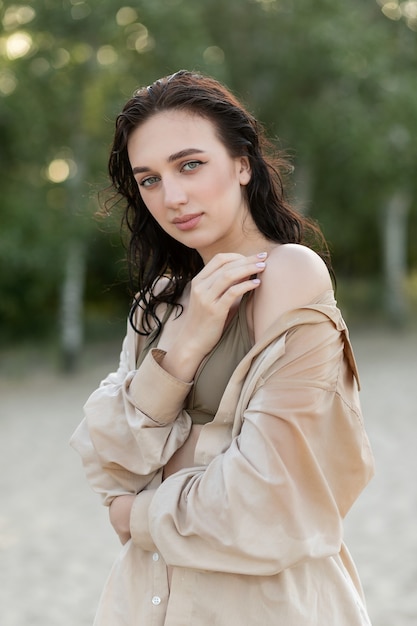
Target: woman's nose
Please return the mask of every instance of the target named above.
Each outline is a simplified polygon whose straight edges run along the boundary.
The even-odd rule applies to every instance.
[[[187,195],[183,185],[179,181],[174,178],[169,178],[164,180],[164,195],[165,205],[169,208],[175,208],[186,203],[187,201]]]

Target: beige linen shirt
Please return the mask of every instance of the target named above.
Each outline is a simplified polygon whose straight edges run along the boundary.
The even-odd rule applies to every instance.
[[[124,546],[107,580],[94,626],[276,626],[362,626],[370,624],[356,571],[343,542],[342,520],[373,474],[373,459],[360,410],[356,367],[346,327],[330,290],[313,303],[280,316],[237,367],[228,384],[214,420],[203,427],[195,453],[195,467],[181,470],[161,483],[162,467],[187,438],[192,423],[183,406],[192,385],[171,377],[159,364],[164,353],[153,348],[136,371],[139,337],[130,327],[123,345],[119,369],[105,379],[85,404],[85,417],[70,442],[81,455],[89,482],[108,506],[117,494],[137,494],[131,514],[131,540]],[[174,568],[169,590],[166,563]]]

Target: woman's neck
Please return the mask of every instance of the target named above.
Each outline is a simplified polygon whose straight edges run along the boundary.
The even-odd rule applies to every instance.
[[[198,251],[205,265],[217,254],[222,253],[233,253],[240,254],[244,256],[249,256],[264,252],[268,253],[279,244],[268,239],[256,229],[251,230],[245,229],[245,232],[231,241],[227,241],[217,242],[208,248]]]

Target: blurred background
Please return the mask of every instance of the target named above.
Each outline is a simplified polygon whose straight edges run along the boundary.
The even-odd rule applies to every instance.
[[[64,366],[74,366],[84,341],[113,335],[113,323],[124,317],[129,301],[125,283],[126,275],[117,214],[106,220],[95,220],[99,195],[107,186],[106,166],[115,116],[134,89],[181,68],[198,70],[224,81],[249,107],[293,160],[294,170],[289,191],[300,208],[319,221],[331,246],[341,302],[348,320],[368,320],[404,325],[417,308],[417,211],[416,195],[417,63],[417,3],[379,0],[220,0],[141,0],[127,7],[122,1],[36,0],[23,4],[4,0],[0,2],[2,29],[0,41],[0,220],[0,338],[4,346],[36,340],[59,346]]]
[[[115,117],[134,89],[181,68],[205,72],[225,82],[242,99],[294,163],[288,191],[297,206],[319,222],[330,245],[338,284],[337,296],[352,333],[364,379],[363,398],[380,472],[354,513],[350,527],[377,626],[406,626],[417,623],[417,602],[413,601],[417,572],[409,551],[417,542],[410,519],[417,517],[416,491],[409,476],[416,470],[414,454],[417,358],[417,173],[417,1],[377,0],[141,0],[127,3],[119,0],[0,0],[0,459],[7,471],[1,473],[0,484],[9,499],[0,518],[0,558],[4,558],[2,593],[9,594],[0,605],[6,612],[2,625],[43,624],[89,624],[102,578],[94,573],[87,577],[84,558],[90,549],[96,567],[104,572],[117,545],[108,536],[107,520],[87,489],[76,459],[67,449],[67,438],[80,420],[83,400],[110,368],[115,368],[130,299],[118,213],[98,218],[99,198],[108,185],[106,169]],[[50,595],[59,581],[73,591],[53,608]],[[23,603],[19,602],[22,590],[44,575],[44,584]],[[55,498],[53,503],[39,498],[39,486]],[[36,529],[38,550],[27,539]],[[393,511],[392,493],[400,502]],[[29,500],[19,495],[22,484]],[[89,542],[81,530],[93,533]],[[389,543],[389,556],[380,560]],[[68,525],[62,529],[62,510]]]

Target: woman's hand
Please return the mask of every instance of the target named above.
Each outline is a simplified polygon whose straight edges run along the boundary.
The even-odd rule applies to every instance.
[[[136,496],[134,495],[123,495],[115,498],[112,502],[109,508],[109,513],[110,521],[122,544],[124,544],[131,538],[130,527],[130,518],[132,506]]]
[[[173,325],[177,330],[174,340],[170,342],[170,346],[162,362],[163,368],[175,377],[188,382],[192,380],[201,361],[219,341],[230,313],[236,303],[241,299],[244,294],[257,288],[261,282],[257,276],[265,270],[266,253],[246,257],[236,253],[223,253],[215,255],[191,282],[190,292],[188,301],[184,306],[184,312]]]

